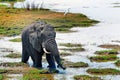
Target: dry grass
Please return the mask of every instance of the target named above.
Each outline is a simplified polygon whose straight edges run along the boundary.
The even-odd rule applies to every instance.
[[[4,35],[12,33],[16,34],[18,32],[17,36],[19,33],[20,35],[20,33],[22,29],[23,28],[28,25],[32,23],[33,22],[40,20],[46,21],[49,24],[54,25],[52,26],[57,27],[56,30],[62,31],[66,31],[72,27],[77,26],[81,26],[81,27],[85,26],[83,27],[94,25],[92,24],[98,23],[98,21],[92,20],[90,19],[86,16],[82,14],[76,14],[68,13],[67,16],[64,16],[64,13],[60,12],[55,12],[49,10],[49,9],[33,10],[19,9],[11,8],[3,7],[1,8],[0,9],[0,34]],[[16,30],[18,30],[17,32],[13,32]],[[10,31],[11,30],[12,30],[15,29],[14,31]],[[6,30],[7,32],[5,32]],[[8,32],[9,30],[10,32]]]

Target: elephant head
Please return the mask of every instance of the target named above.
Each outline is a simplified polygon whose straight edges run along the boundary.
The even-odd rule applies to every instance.
[[[56,41],[55,40],[56,34],[54,30],[53,26],[46,24],[46,23],[41,26],[41,22],[40,24],[39,22],[40,25],[35,26],[33,27],[33,31],[31,31],[29,38],[29,40],[33,47],[34,48],[39,52],[42,50],[47,54],[51,54],[54,58],[58,65],[60,67],[64,69],[66,69],[62,66],[61,61],[61,59],[59,53]]]

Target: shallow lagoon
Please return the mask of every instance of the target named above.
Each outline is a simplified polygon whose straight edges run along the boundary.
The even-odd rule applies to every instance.
[[[118,0],[79,0],[75,1],[71,0],[68,1],[64,0],[59,1],[57,0],[44,0],[44,4],[43,7],[48,8],[55,11],[65,12],[68,8],[70,8],[70,12],[75,13],[83,13],[89,17],[100,21],[100,23],[91,27],[85,28],[73,28],[70,30],[74,30],[78,32],[66,33],[57,33],[57,35],[56,39],[58,43],[81,43],[86,50],[87,51],[82,52],[78,52],[74,53],[74,55],[64,57],[69,61],[71,61],[76,62],[81,61],[85,62],[89,64],[89,67],[87,68],[76,68],[78,69],[72,68],[67,68],[67,71],[61,71],[66,73],[62,74],[57,74],[56,73],[55,78],[59,80],[73,80],[73,76],[77,74],[82,74],[82,75],[86,74],[91,75],[86,72],[86,70],[89,68],[115,68],[120,70],[120,68],[116,67],[113,63],[115,62],[103,62],[99,63],[95,62],[90,62],[90,60],[86,57],[94,56],[94,52],[98,50],[103,50],[103,48],[97,47],[98,45],[103,44],[116,44],[120,45],[120,43],[118,42],[113,42],[111,41],[116,40],[120,41],[120,7],[113,7],[116,6],[120,6],[120,5],[120,1]],[[9,48],[17,52],[21,52],[21,43],[19,43],[9,42],[9,39],[13,38],[17,38],[15,37],[5,37],[0,40],[0,48]],[[97,75],[99,76],[105,80],[116,80],[120,79],[120,76],[118,75],[104,75],[106,76]],[[2,57],[1,59],[0,57],[0,62],[7,62],[20,61],[20,59],[11,59]],[[0,56],[8,54],[9,53],[3,53],[5,54],[0,54]],[[41,3],[42,1],[36,0],[36,4],[38,1]],[[44,66],[46,67],[46,64],[44,63],[45,64]],[[30,63],[32,63],[31,61],[30,59]],[[115,4],[118,3],[119,3],[119,4]],[[19,35],[18,37],[20,37]],[[1,51],[0,53],[2,53]],[[120,56],[119,54],[118,56]],[[92,76],[94,76],[93,74]],[[59,76],[59,79],[58,78]]]

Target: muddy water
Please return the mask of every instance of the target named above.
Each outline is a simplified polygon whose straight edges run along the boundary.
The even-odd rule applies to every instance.
[[[36,0],[36,3],[42,3],[43,1],[43,7],[49,8],[52,10],[57,11],[64,12],[69,8],[70,8],[69,12],[76,13],[83,13],[89,17],[96,20],[99,20],[100,22],[99,24],[86,28],[73,28],[70,30],[74,30],[78,32],[70,33],[57,33],[57,38],[56,38],[58,43],[67,43],[65,42],[74,43],[81,43],[86,50],[85,52],[77,52],[70,56],[65,57],[66,60],[76,62],[80,61],[85,62],[89,64],[89,67],[87,68],[76,68],[78,69],[72,68],[67,68],[66,72],[61,70],[61,72],[65,74],[59,74],[55,75],[55,78],[58,80],[73,80],[73,76],[77,74],[81,74],[82,75],[87,74],[89,75],[86,71],[88,68],[113,68],[120,69],[113,64],[115,62],[102,62],[100,63],[92,62],[86,57],[94,56],[94,52],[98,50],[102,50],[103,48],[96,47],[101,44],[116,44],[120,45],[120,43],[116,42],[112,42],[112,40],[116,40],[120,41],[120,6],[120,1],[118,0],[76,0],[78,1],[70,0],[60,0],[62,1],[54,0],[46,0],[42,1]],[[0,42],[0,48],[7,48],[12,49],[17,52],[21,52],[21,43],[15,43],[7,41],[11,38],[4,37],[6,38],[1,39]],[[97,75],[100,77],[105,80],[119,80],[120,78],[120,76],[114,75],[107,75],[103,76]],[[6,61],[4,62],[20,61],[20,59],[14,60],[16,59],[12,59],[1,57],[0,60],[0,62]],[[0,54],[0,56],[8,54],[9,53],[5,53],[1,52],[4,54]],[[16,4],[19,8],[21,6],[18,6],[21,3],[17,4]],[[44,66],[46,67],[46,64],[44,63],[45,64]],[[29,61],[30,63],[32,62],[30,61]],[[95,76],[93,75],[91,75],[91,76]],[[14,38],[13,36],[12,38]]]

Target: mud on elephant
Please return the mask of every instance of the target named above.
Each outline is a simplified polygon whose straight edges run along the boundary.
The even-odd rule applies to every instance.
[[[42,21],[38,21],[36,22],[35,22],[25,28],[22,33],[22,62],[27,63],[27,62],[30,56],[33,61],[33,67],[40,68],[42,68],[42,56],[45,52],[46,54],[46,58],[49,65],[49,69],[54,69],[56,70],[55,60],[59,67],[61,67],[63,69],[65,69],[61,63],[61,59],[59,53],[57,45],[55,40],[56,34],[54,30],[53,26],[50,25]]]

